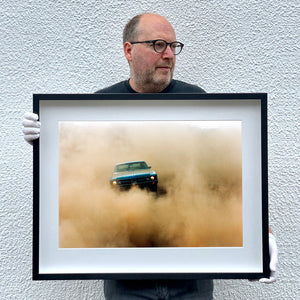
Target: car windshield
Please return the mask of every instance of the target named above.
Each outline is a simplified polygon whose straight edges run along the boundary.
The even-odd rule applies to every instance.
[[[132,162],[134,163],[129,163],[117,165],[115,168],[115,172],[122,172],[134,170],[147,169],[148,167],[146,163],[144,162]]]

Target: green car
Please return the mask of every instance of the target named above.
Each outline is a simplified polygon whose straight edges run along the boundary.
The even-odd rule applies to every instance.
[[[142,188],[147,188],[152,191],[157,191],[157,186],[158,182],[157,173],[151,169],[151,165],[149,167],[145,161],[132,161],[130,162],[126,162],[120,163],[116,165],[113,173],[111,179],[110,177],[110,182],[113,187],[118,187],[121,189],[131,189],[129,188],[136,185]]]

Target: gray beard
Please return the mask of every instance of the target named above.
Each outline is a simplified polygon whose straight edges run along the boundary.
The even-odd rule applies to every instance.
[[[141,90],[146,93],[157,93],[163,91],[170,83],[173,77],[173,73],[170,74],[169,80],[155,80],[151,74],[152,73],[145,73],[141,75],[140,76],[136,74],[133,77],[134,82],[137,87]]]

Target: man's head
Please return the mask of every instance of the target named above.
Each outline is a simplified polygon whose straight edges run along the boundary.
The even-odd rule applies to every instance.
[[[140,42],[156,40],[163,40],[169,43],[176,41],[176,37],[175,32],[171,24],[163,17],[159,15],[150,13],[136,16],[128,22],[123,31],[124,54],[129,63],[130,69],[130,84],[133,89],[138,92],[149,93],[153,93],[160,92],[169,85],[172,79],[175,66],[175,55],[171,49],[169,44],[164,51],[159,53],[154,50],[153,43],[134,43],[136,42]]]

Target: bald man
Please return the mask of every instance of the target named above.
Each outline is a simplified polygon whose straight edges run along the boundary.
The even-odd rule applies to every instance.
[[[148,13],[135,16],[126,25],[123,32],[123,44],[124,54],[129,64],[130,72],[130,78],[98,91],[97,93],[206,93],[203,89],[197,86],[173,79],[173,75],[176,61],[176,56],[181,53],[184,44],[176,40],[175,32],[171,24],[162,16]],[[213,280],[106,280],[104,283],[104,289],[106,300],[163,299],[209,299],[213,299]],[[25,140],[30,143],[35,139],[39,138],[39,129],[40,125],[37,115],[30,113],[26,113],[23,123],[23,131]],[[276,280],[277,249],[274,236],[271,234],[270,238],[271,270],[271,277],[260,280],[269,283]]]

